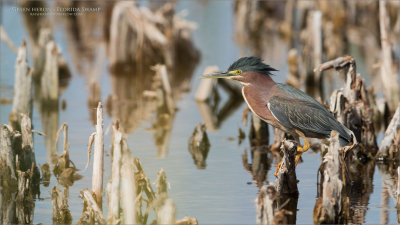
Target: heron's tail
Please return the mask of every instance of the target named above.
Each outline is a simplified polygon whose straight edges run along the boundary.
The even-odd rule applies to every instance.
[[[342,147],[347,145],[352,142],[353,143],[357,143],[357,141],[353,132],[343,125],[341,123],[341,129],[338,130],[339,134],[339,142]]]

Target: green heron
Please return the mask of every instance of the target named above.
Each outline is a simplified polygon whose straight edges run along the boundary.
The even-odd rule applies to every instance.
[[[233,80],[239,82],[243,85],[242,90],[242,95],[250,110],[264,121],[276,127],[293,136],[298,144],[295,162],[296,167],[302,154],[310,148],[310,144],[305,137],[318,138],[326,138],[330,136],[332,130],[338,131],[339,135],[340,146],[344,146],[353,141],[354,134],[347,128],[335,119],[335,117],[322,105],[317,101],[302,91],[289,85],[274,82],[271,78],[272,72],[277,70],[263,63],[261,58],[257,57],[244,57],[239,59],[230,66],[227,72],[223,72],[204,75],[203,78],[224,78]],[[304,145],[301,147],[299,136],[304,140]],[[280,166],[280,162],[277,167],[277,172]]]

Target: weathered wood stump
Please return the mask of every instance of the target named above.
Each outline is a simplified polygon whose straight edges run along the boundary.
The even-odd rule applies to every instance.
[[[297,145],[293,142],[286,140],[284,140],[281,146],[281,149],[284,153],[282,162],[277,174],[277,178],[276,185],[277,190],[280,194],[293,195],[298,195],[297,180],[295,169],[295,159],[297,152]]]
[[[394,66],[392,55],[393,49],[390,36],[390,21],[389,16],[387,12],[387,0],[380,0],[379,3],[379,19],[380,35],[381,49],[382,47],[381,56],[381,60],[382,60],[380,68],[381,69],[380,73],[383,86],[383,92],[386,99],[388,103],[390,111],[392,112],[396,109],[399,104],[400,98],[399,89],[399,85],[398,72]]]
[[[296,224],[297,206],[299,194],[297,186],[297,180],[295,170],[295,159],[297,152],[297,145],[293,142],[285,140],[281,145],[281,149],[284,154],[281,166],[277,174],[275,185],[266,185],[262,187],[256,201],[257,213],[257,224]]]
[[[27,52],[26,43],[24,40],[22,44],[18,49],[18,53],[15,68],[15,72],[14,93],[12,110],[10,116],[10,124],[14,127],[12,128],[20,131],[21,125],[21,114],[28,115],[31,119],[32,109],[32,69],[28,68],[27,57]]]
[[[1,169],[0,177],[1,185],[3,189],[15,189],[17,180],[16,171],[16,162],[15,160],[16,154],[13,150],[12,145],[12,141],[13,131],[11,127],[7,125],[1,125],[0,128],[0,171]]]
[[[0,175],[1,181],[1,198],[5,200],[2,203],[2,215],[0,219],[4,223],[32,223],[33,218],[34,200],[35,196],[40,193],[39,184],[40,177],[39,170],[36,164],[35,156],[33,148],[33,142],[31,126],[31,121],[27,115],[20,114],[21,122],[20,132],[11,128],[11,126],[3,125],[0,128],[0,167],[1,171]]]
[[[398,209],[397,216],[398,222],[400,219],[400,169],[398,165],[399,161],[400,137],[400,106],[398,106],[394,115],[386,130],[377,155],[377,163],[379,171],[381,175],[382,179],[383,193],[382,191],[383,199],[383,207],[387,207],[389,196],[395,201]],[[388,217],[384,217],[383,222],[387,222]],[[387,214],[387,210],[383,210],[384,214]]]
[[[17,178],[16,163],[15,159],[16,155],[12,147],[12,133],[13,131],[11,127],[7,125],[1,125],[0,128],[0,174],[1,196],[2,200],[1,203],[0,224],[9,224],[18,223],[15,214],[15,199],[17,187]]]
[[[329,146],[320,168],[321,178],[318,197],[314,209],[314,223],[363,223],[366,211],[357,206],[361,204],[367,206],[372,189],[372,180],[375,162],[371,160],[375,156],[377,149],[373,120],[373,110],[370,102],[369,95],[365,87],[364,82],[360,75],[356,73],[356,64],[354,58],[350,56],[344,56],[322,64],[314,70],[320,72],[332,68],[339,70],[345,69],[345,87],[339,90],[334,91],[331,97],[331,102],[330,109],[338,120],[353,132],[356,140],[353,140],[353,145],[349,146],[341,147],[338,140],[338,135],[336,131],[332,132]]]
[[[84,203],[83,211],[81,217],[77,223],[78,224],[94,224],[96,223],[101,224],[105,224],[107,223],[105,219],[101,210],[97,204],[95,199],[94,199],[92,194],[88,189],[84,189],[81,193],[79,197],[83,199]]]
[[[63,153],[59,155],[56,164],[54,165],[53,172],[57,179],[59,184],[63,185],[66,188],[73,185],[73,183],[77,180],[81,179],[82,177],[81,175],[77,173],[77,169],[75,165],[70,159],[69,153],[68,132],[68,126],[65,122],[60,128],[57,133],[56,138],[56,144],[60,135],[61,131],[63,131]]]
[[[321,72],[325,70],[333,68],[337,70],[345,69],[345,87],[342,89],[334,91],[330,98],[331,102],[330,109],[338,120],[353,132],[357,141],[365,147],[362,149],[367,156],[372,157],[376,154],[377,146],[374,126],[373,121],[373,111],[370,105],[370,102],[367,91],[364,84],[364,81],[360,75],[356,73],[356,63],[353,57],[349,56],[345,56],[326,62],[322,64],[314,70]]]
[[[390,159],[393,160],[398,160],[399,158],[400,150],[399,152],[400,144],[400,104],[397,108],[395,113],[392,118],[390,123],[385,132],[384,137],[379,147],[379,150],[377,154],[377,159],[380,160]]]
[[[124,197],[122,201],[121,207],[123,212],[123,219],[124,223],[129,224],[137,224],[137,218],[138,204],[136,204],[137,191],[137,185],[135,181],[135,168],[133,159],[129,150],[125,139],[123,139],[121,145],[122,143],[122,153],[121,176],[121,192]]]
[[[324,157],[320,168],[321,178],[319,192],[319,196],[316,202],[314,209],[313,215],[315,224],[328,223],[334,224],[335,223],[344,223],[344,219],[343,215],[344,209],[343,210],[344,198],[343,191],[344,187],[342,179],[343,179],[342,175],[343,161],[339,151],[340,146],[338,137],[338,133],[336,131],[332,131],[331,138],[331,142],[327,152]]]
[[[68,200],[69,196],[68,192],[68,188],[64,188],[64,193],[59,189],[55,186],[54,186],[52,190],[52,196],[51,194],[52,200],[52,207],[53,219],[53,223],[58,224],[71,224],[72,222],[72,217],[69,209],[68,208]]]
[[[120,191],[121,169],[122,147],[122,140],[123,136],[118,127],[118,123],[113,124],[113,125],[113,138],[112,147],[113,151],[112,158],[112,167],[111,171],[112,177],[108,184],[107,191],[108,189],[108,217],[107,222],[113,224],[120,222]]]
[[[104,149],[103,118],[103,108],[101,102],[98,102],[97,113],[97,117],[96,130],[94,138],[94,156],[92,180],[92,190],[95,196],[95,199],[101,210],[102,207],[102,201],[103,179]]]

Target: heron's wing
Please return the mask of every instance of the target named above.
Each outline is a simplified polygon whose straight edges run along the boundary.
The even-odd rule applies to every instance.
[[[277,83],[277,87],[286,94],[284,95],[289,97],[288,98],[296,99],[301,100],[312,103],[314,103],[314,107],[319,108],[324,111],[329,112],[326,108],[313,98],[307,94],[300,90],[289,85],[280,83]]]
[[[337,130],[340,123],[326,110],[321,109],[320,103],[317,104],[313,101],[308,101],[296,99],[286,98],[275,96],[269,100],[268,107],[273,115],[280,123],[286,127],[291,128],[295,128],[305,133],[314,133],[328,136],[332,130]]]

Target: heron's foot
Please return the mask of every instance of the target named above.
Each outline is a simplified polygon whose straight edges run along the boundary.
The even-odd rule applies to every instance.
[[[297,148],[297,154],[295,160],[295,167],[296,167],[300,159],[302,154],[307,151],[310,147],[309,143],[307,141],[306,143],[303,147],[299,146]]]
[[[297,154],[295,160],[295,168],[296,168],[298,163],[300,159],[302,154],[307,151],[310,147],[309,143],[307,142],[309,141],[305,141],[306,143],[303,147],[299,146],[297,148]],[[282,162],[282,160],[277,166],[274,175],[277,176],[277,174],[281,166]]]
[[[282,163],[282,160],[281,163],[280,161],[276,167],[276,170],[274,174],[277,178],[277,175]]]
[[[302,153],[298,153],[296,156],[295,161],[295,167],[297,167],[297,165],[301,157]]]

